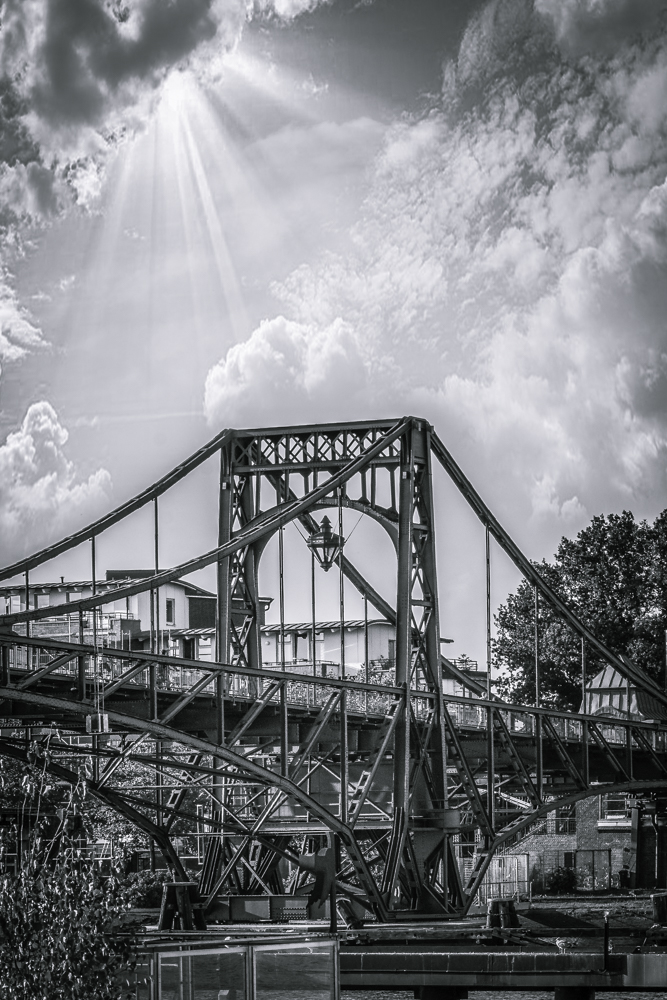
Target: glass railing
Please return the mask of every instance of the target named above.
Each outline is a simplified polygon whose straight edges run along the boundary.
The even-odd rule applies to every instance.
[[[214,944],[205,940],[177,944],[169,941],[146,942],[136,970],[136,1000],[339,1000],[337,941],[331,938],[313,935],[307,938],[281,939],[243,939]]]

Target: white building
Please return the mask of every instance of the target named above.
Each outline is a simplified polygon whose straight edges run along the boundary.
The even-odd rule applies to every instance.
[[[154,627],[160,638],[159,648],[169,648],[169,635],[171,630],[212,625],[215,620],[216,598],[214,594],[188,582],[175,580],[160,587],[151,612],[151,595],[149,591],[103,605],[94,613],[86,612],[82,615],[83,639],[89,642],[95,625],[98,641],[111,646],[137,647],[150,633],[152,617]],[[22,612],[29,608],[42,609],[71,603],[93,596],[93,580],[66,581],[61,577],[60,582],[30,583],[27,596],[24,583],[0,587],[0,608],[7,614]],[[79,612],[39,620],[31,625],[31,633],[56,639],[78,640],[81,623]],[[101,595],[123,585],[152,575],[153,571],[127,570],[108,570],[104,579],[95,582],[95,593]],[[25,632],[25,625],[16,625],[16,631]]]

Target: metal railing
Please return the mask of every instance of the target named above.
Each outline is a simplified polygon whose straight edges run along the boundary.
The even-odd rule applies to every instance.
[[[223,942],[204,938],[176,944],[162,938],[154,942],[145,939],[135,972],[137,1000],[217,1000],[221,998],[240,1000],[268,1000],[277,996],[288,997],[292,1000],[338,1000],[340,993],[337,939],[312,933],[307,936],[291,935],[289,940],[268,935],[232,938],[228,935]]]
[[[280,678],[280,671],[266,664],[266,673],[243,672],[242,668],[201,661],[201,669],[191,661],[183,663],[177,658],[144,650],[126,650],[101,644],[97,653],[93,654],[89,643],[80,657],[72,648],[72,658],[49,671],[50,676],[79,677],[79,660],[83,659],[85,680],[100,683],[100,695],[104,688],[118,681],[128,669],[129,663],[146,659],[146,665],[122,682],[125,688],[145,688],[149,686],[149,661],[155,661],[155,684],[160,692],[184,693],[208,675],[210,681],[201,688],[201,695],[210,695],[214,689],[216,672],[224,670],[226,697],[233,699],[253,701]],[[401,693],[392,683],[386,671],[369,670],[367,681],[365,670],[340,681],[338,664],[330,660],[317,660],[313,668],[312,660],[286,661],[284,668],[288,704],[305,708],[320,708],[335,690],[345,686],[349,711],[366,715],[386,716]],[[504,708],[494,706],[495,712],[504,722],[510,734],[532,738],[536,733],[536,714],[548,714],[550,727],[567,743],[580,743],[584,735],[584,720],[556,710],[536,709],[532,706]],[[6,644],[9,670],[20,674],[12,679],[20,684],[30,672],[47,667],[62,649],[62,645],[44,637],[35,638]],[[611,720],[598,715],[593,719],[587,717],[611,747],[627,746],[628,734],[635,727],[642,730],[642,739],[655,751],[667,750],[667,732],[656,726],[636,720]],[[484,699],[445,694],[444,700],[451,719],[458,728],[482,731],[488,727],[488,702]],[[433,692],[412,690],[412,707],[417,719],[427,719],[433,708]],[[271,700],[278,701],[280,696],[276,690]]]

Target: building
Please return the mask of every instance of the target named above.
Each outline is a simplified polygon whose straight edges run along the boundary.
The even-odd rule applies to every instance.
[[[321,676],[339,676],[341,660],[341,626],[339,621],[320,621],[315,623],[313,640],[313,622],[261,624],[262,665],[270,669],[280,669],[283,664],[289,672],[312,671],[314,650],[314,662]],[[366,679],[366,663],[369,679],[393,683],[395,667],[395,627],[384,619],[347,620],[344,625],[344,655],[346,675],[362,680]],[[176,629],[171,634],[171,651],[174,655],[210,661],[217,658],[215,627]],[[466,671],[479,683],[486,685],[486,672],[477,671],[477,662],[463,658],[457,661],[457,667]],[[471,693],[453,679],[445,676],[443,686],[446,694],[465,695]],[[263,599],[267,607],[269,599]]]
[[[94,612],[74,613],[42,619],[31,624],[31,634],[55,639],[91,642],[95,640],[103,645],[128,648],[142,648],[148,644],[153,629],[157,637],[159,650],[169,650],[171,632],[175,629],[210,626],[215,623],[216,595],[189,582],[177,580],[160,586],[156,599],[149,591],[103,605]],[[0,587],[0,606],[6,614],[26,611],[26,595],[29,608],[41,609],[90,598],[93,594],[93,580],[66,581],[61,577],[59,582],[29,583],[27,596],[24,583]],[[108,570],[104,579],[95,582],[95,594],[103,594],[120,586],[153,575],[151,570]],[[25,625],[16,625],[16,632],[25,632]]]
[[[667,887],[667,833],[662,816],[666,809],[667,802],[643,799],[631,794],[605,794],[584,799],[568,809],[555,811],[529,828],[519,840],[505,847],[503,856],[516,858],[526,885],[531,882],[534,892],[547,888],[556,870],[572,871],[578,890]],[[608,664],[587,682],[583,706],[585,713],[611,722],[604,727],[605,738],[612,746],[625,747],[625,730],[612,724],[614,720],[625,719],[649,721],[664,717],[662,708],[643,691],[637,689]]]
[[[344,652],[346,675],[363,677],[367,659],[372,676],[388,675],[395,667],[395,628],[385,620],[374,619],[367,622],[360,620],[346,621],[344,627]],[[286,669],[293,672],[311,671],[313,666],[313,623],[261,624],[262,664],[271,669],[280,668],[284,662]],[[341,622],[328,621],[315,624],[315,663],[321,676],[336,676],[340,674],[341,652]],[[171,637],[171,649],[174,654],[194,659],[215,660],[217,656],[215,627],[175,630]]]

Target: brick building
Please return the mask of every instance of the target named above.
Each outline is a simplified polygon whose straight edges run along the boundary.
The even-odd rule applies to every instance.
[[[667,802],[625,794],[605,795],[585,798],[567,811],[558,810],[528,829],[520,839],[505,848],[505,857],[522,857],[522,871],[535,890],[548,884],[550,874],[558,868],[576,871],[578,889],[590,890],[621,887],[634,888],[667,887]],[[621,728],[614,734],[613,719],[629,719],[652,721],[661,717],[661,709],[648,695],[634,687],[611,666],[606,666],[588,682],[584,704],[585,713],[610,720],[611,725],[604,729],[611,743],[624,744],[625,735]]]

